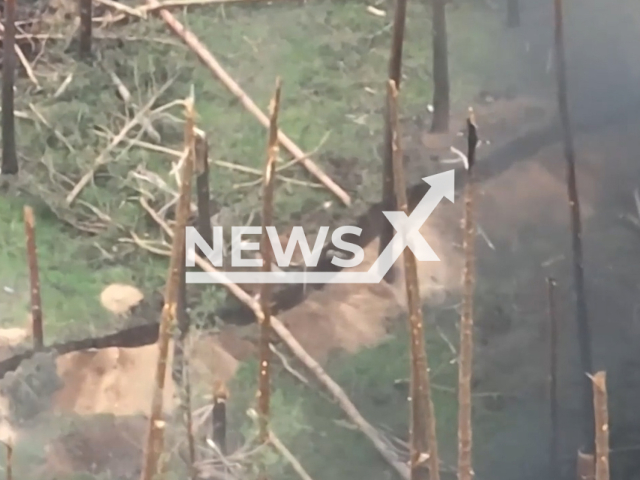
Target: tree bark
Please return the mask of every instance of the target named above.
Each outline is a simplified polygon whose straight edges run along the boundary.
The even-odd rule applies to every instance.
[[[431,128],[431,132],[436,133],[447,132],[449,128],[450,106],[450,90],[448,66],[448,47],[446,17],[446,0],[431,0],[432,4],[432,38],[433,60],[433,78],[434,82],[433,103],[434,110]]]
[[[409,311],[410,348],[411,352],[410,435],[410,480],[439,480],[439,461],[435,414],[431,393],[428,362],[425,349],[423,319],[419,291],[419,282],[415,254],[407,247],[403,253],[407,299]],[[390,79],[388,87],[389,116],[393,132],[393,159],[396,201],[399,210],[408,214],[408,206],[399,128],[397,96],[398,92]]]
[[[394,82],[396,88],[400,89],[402,60],[406,15],[406,0],[396,0],[391,47],[388,70],[388,78]],[[383,171],[383,190],[382,205],[383,211],[389,211],[396,210],[396,202],[394,190],[393,164],[392,129],[391,121],[389,117],[389,104],[385,101],[384,118]],[[391,224],[385,219],[380,235],[379,253],[383,252],[393,237],[394,230]],[[392,267],[384,277],[386,282],[390,283],[394,281],[396,268]]]
[[[4,26],[3,49],[2,88],[2,161],[0,169],[0,173],[13,175],[18,173],[18,163],[16,147],[15,130],[14,101],[15,67],[15,0],[6,0],[4,4]]]
[[[580,380],[582,384],[583,422],[583,440],[582,453],[592,455],[594,446],[594,415],[591,380],[585,374],[592,374],[591,334],[587,311],[584,274],[581,218],[575,166],[576,160],[568,102],[565,53],[563,27],[563,9],[562,0],[554,0],[555,14],[555,63],[559,114],[562,126],[564,150],[567,168],[567,188],[570,210],[573,259],[573,275],[576,305],[576,317],[581,365]]]
[[[475,122],[471,110],[467,123],[468,130],[467,181],[465,188],[465,212],[463,237],[464,243],[465,262],[463,276],[463,307],[460,325],[460,346],[458,392],[458,402],[459,406],[458,415],[458,480],[471,480],[473,476],[472,459],[472,413],[471,392],[473,364],[473,304],[475,289],[475,248],[476,232],[474,214],[474,177],[475,152],[478,140]]]

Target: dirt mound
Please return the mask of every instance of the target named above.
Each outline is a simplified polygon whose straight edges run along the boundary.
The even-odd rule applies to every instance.
[[[140,290],[133,286],[124,284],[111,284],[104,289],[101,293],[100,298],[101,303],[104,308],[113,313],[119,315],[124,315],[143,300],[144,296]]]
[[[55,409],[60,412],[72,412],[84,415],[107,413],[118,415],[148,414],[154,386],[154,376],[157,360],[157,344],[136,348],[121,348],[115,347],[97,350],[80,351],[60,356],[56,361],[58,374],[64,385],[56,394],[54,400]],[[189,341],[188,346],[194,384],[201,380],[206,385],[212,385],[217,380],[226,382],[234,375],[239,361],[224,348],[226,344],[241,358],[249,348],[246,343],[227,332],[221,341],[213,335],[199,335]],[[171,375],[173,360],[173,344],[170,344],[166,378],[164,404],[167,412],[175,407],[174,397],[175,387]]]

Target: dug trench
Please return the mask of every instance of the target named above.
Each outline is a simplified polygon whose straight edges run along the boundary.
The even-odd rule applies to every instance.
[[[479,164],[478,219],[483,235],[478,237],[477,343],[474,390],[500,394],[478,400],[507,418],[506,426],[489,437],[478,439],[476,475],[502,478],[547,476],[548,440],[546,293],[545,277],[552,276],[558,281],[560,415],[562,478],[570,478],[580,433],[579,385],[580,381],[573,310],[569,216],[564,179],[564,163],[558,132],[549,126],[554,109],[540,101],[520,98],[476,106],[484,144]],[[630,219],[639,215],[633,200],[640,168],[635,159],[639,120],[624,115],[620,121],[594,125],[578,133],[579,184],[583,214],[588,298],[596,368],[608,370],[610,399],[613,478],[633,478],[640,470],[634,445],[639,444],[640,418],[633,404],[640,391],[640,356],[634,347],[639,337],[637,293],[640,265],[632,261],[640,255],[639,229]],[[54,345],[58,375],[62,381],[51,402],[55,411],[89,415],[109,412],[119,417],[147,412],[151,389],[149,372],[153,369],[158,324],[146,323],[107,336]],[[401,280],[391,285],[328,285],[304,295],[288,292],[297,300],[279,304],[278,316],[311,355],[323,363],[336,349],[351,353],[383,343],[393,329],[392,321],[404,308],[404,285]],[[421,230],[442,261],[420,265],[421,288],[430,332],[436,324],[450,338],[455,338],[462,258],[460,235],[461,201],[450,204],[444,199]],[[203,381],[210,386],[212,377],[228,382],[241,362],[256,354],[252,344],[235,333],[239,327],[228,325],[220,333],[202,336],[196,349]],[[408,178],[419,178],[452,167],[433,161],[434,145],[463,142],[459,135],[438,139],[406,126],[405,131]],[[358,268],[367,268],[377,255],[377,235],[383,218],[377,205],[359,219],[367,260]],[[55,443],[53,463],[64,456],[66,464],[59,469],[75,470],[90,462],[81,451],[74,451],[63,439]],[[4,386],[7,374],[34,354],[27,351],[0,362]],[[143,320],[156,319],[159,303],[150,301],[149,310],[134,312]],[[409,185],[413,204],[426,193],[426,183]],[[112,426],[119,436],[127,428]],[[169,387],[167,409],[173,408]],[[457,174],[458,191],[463,175]],[[105,470],[114,466],[104,460]],[[138,437],[145,429],[136,427]]]

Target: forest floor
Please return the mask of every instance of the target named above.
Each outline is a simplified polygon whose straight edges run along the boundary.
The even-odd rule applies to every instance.
[[[22,78],[17,99],[22,176],[19,195],[0,203],[0,320],[3,326],[24,326],[27,317],[28,291],[21,208],[27,202],[36,208],[46,341],[113,331],[127,322],[100,305],[100,291],[113,282],[135,285],[150,298],[164,282],[167,264],[130,243],[131,232],[161,238],[138,205],[141,190],[147,191],[158,208],[172,197],[139,177],[155,173],[175,190],[169,171],[176,157],[157,146],[179,151],[183,135],[180,106],[150,115],[159,138],[135,128],[69,208],[63,198],[132,115],[119,99],[109,73],[114,72],[132,94],[136,109],[147,103],[170,78],[176,78],[153,105],[154,109],[195,92],[198,125],[210,138],[214,208],[222,225],[246,222],[260,208],[259,177],[245,168],[261,169],[265,157],[266,131],[157,18],[97,26],[94,65],[75,62],[72,42],[49,40],[34,67],[41,90]],[[284,79],[281,128],[354,198],[352,208],[345,208],[296,165],[283,171],[278,187],[276,210],[279,227],[333,225],[357,217],[379,198],[381,118],[391,19],[368,13],[366,2],[316,1],[300,4],[193,7],[175,15],[200,38],[259,107],[265,111],[277,76]],[[477,402],[475,434],[478,478],[512,478],[529,470],[533,479],[545,469],[544,338],[539,330],[545,318],[544,276],[559,278],[563,317],[569,318],[567,218],[560,154],[557,145],[488,179],[481,187],[480,223],[490,240],[479,249]],[[402,310],[402,284],[368,290],[346,288],[321,290],[281,317],[304,346],[321,360],[368,420],[396,442],[400,452],[407,437],[406,385],[408,357]],[[143,427],[137,414],[143,402],[110,407],[95,392],[127,391],[127,399],[143,397],[150,373],[148,352],[118,351],[84,353],[58,360],[58,373],[83,378],[83,400],[66,396],[71,386],[57,393],[56,415],[43,414],[25,428],[17,450],[19,468],[37,465],[66,474],[88,468],[97,476],[121,475],[134,478]],[[448,12],[454,127],[462,123],[467,106],[491,97],[509,96],[479,128],[495,144],[507,142],[546,118],[547,107],[521,102],[524,79],[530,79],[523,42],[503,26],[504,15],[480,2],[453,2]],[[316,480],[350,478],[390,479],[394,475],[332,402],[279,368],[274,381],[273,428]],[[428,239],[448,267],[434,275],[430,265],[423,270],[427,335],[444,469],[451,474],[456,452],[455,350],[460,251],[459,238],[460,202],[444,207],[435,215]],[[633,145],[634,126],[621,133],[610,132],[583,145],[592,152],[584,178],[586,228],[599,252],[594,260],[596,284],[623,285],[627,292],[614,302],[625,319],[634,309],[635,271],[620,252],[632,255],[634,231],[620,224],[617,214],[633,209],[631,179],[638,176],[631,166],[607,177],[607,191],[619,186],[619,197],[603,213],[600,198],[611,198],[596,188],[604,173],[598,169],[600,157],[613,144]],[[429,158],[453,141],[428,135],[431,84],[430,12],[424,3],[410,2],[401,100],[409,167],[416,178],[443,169]],[[204,342],[198,359],[228,361],[225,377],[231,377],[231,441],[237,443],[248,427],[245,413],[254,398],[256,371],[250,328],[229,326],[227,331],[243,331],[230,341],[219,325],[211,343]],[[202,325],[225,297],[213,288],[202,291],[191,315]],[[61,22],[66,7],[63,2],[41,28],[69,40],[69,23]],[[195,387],[196,406],[209,402],[211,380]],[[296,478],[288,466],[274,459],[271,478]],[[573,433],[572,381],[567,380],[567,432]],[[595,310],[612,309],[606,294]],[[573,365],[573,350],[567,346],[567,365]],[[137,445],[122,452],[123,438]],[[571,346],[571,328],[562,340]],[[71,432],[57,442],[60,432]]]

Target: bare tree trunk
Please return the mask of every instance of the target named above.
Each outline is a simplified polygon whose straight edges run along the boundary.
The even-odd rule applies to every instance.
[[[176,212],[176,220],[173,235],[173,239],[169,271],[165,289],[165,301],[158,336],[158,360],[155,376],[155,387],[149,420],[148,433],[141,476],[141,480],[152,480],[158,472],[158,464],[164,448],[164,442],[163,399],[167,365],[167,359],[172,326],[177,317],[177,304],[180,294],[180,278],[184,273],[185,232],[190,210],[192,177],[194,168],[194,98],[189,98],[186,102],[185,147],[188,151],[182,170],[180,192]]]
[[[223,456],[227,455],[227,446],[226,435],[227,431],[226,424],[226,405],[229,395],[226,386],[222,383],[214,385],[212,416],[212,431],[213,441],[219,449]]]
[[[433,77],[434,83],[433,104],[434,110],[431,129],[432,133],[446,132],[449,128],[450,104],[450,90],[448,66],[448,48],[446,18],[446,0],[431,0],[432,4],[432,37],[433,59]]]
[[[18,173],[18,163],[16,147],[15,130],[14,103],[15,65],[15,0],[5,0],[4,7],[4,26],[3,49],[2,88],[2,161],[0,169],[0,173],[13,175]]]
[[[34,350],[41,350],[44,344],[43,337],[43,319],[41,299],[39,273],[36,242],[35,235],[35,221],[32,207],[24,206],[24,218],[28,261],[30,278],[31,307],[32,327]]]
[[[425,348],[423,322],[416,259],[411,249],[406,248],[403,253],[406,288],[409,311],[409,326],[411,341],[411,390],[410,443],[410,480],[440,480],[438,447],[436,431],[436,421],[431,393],[428,362]],[[393,81],[389,79],[388,90],[389,117],[393,133],[393,160],[396,201],[399,210],[408,214],[408,206],[404,176],[403,157],[400,140],[398,106],[397,98],[398,92]]]
[[[388,71],[388,78],[394,82],[398,89],[400,89],[403,46],[406,16],[406,6],[407,0],[396,0],[392,39]],[[392,131],[392,127],[389,115],[389,105],[385,102],[384,119],[383,170],[383,187],[382,210],[387,211],[396,210],[396,201],[394,193]],[[381,254],[393,238],[394,232],[393,226],[385,219],[380,236],[379,251]],[[385,280],[389,283],[393,282],[395,277],[395,268],[393,267],[385,274]]]
[[[512,28],[516,28],[520,26],[520,5],[519,0],[507,0],[507,27]]]
[[[549,343],[549,398],[550,428],[549,451],[549,478],[559,478],[558,441],[559,434],[558,423],[557,377],[557,333],[558,329],[555,305],[555,288],[556,284],[555,280],[551,278],[547,278],[548,289]]]
[[[82,59],[90,59],[92,46],[92,0],[79,0],[80,25],[79,34],[79,54]]]
[[[475,152],[478,140],[477,131],[472,110],[466,123],[468,125],[467,180],[465,189],[464,249],[465,253],[465,263],[463,277],[464,294],[462,315],[460,325],[460,345],[458,401],[459,405],[458,420],[458,480],[471,480],[473,476],[472,459],[472,425],[471,382],[473,367],[473,302],[475,290],[475,246],[476,232],[474,214],[474,181],[473,176],[475,160]]]
[[[570,210],[573,259],[573,273],[576,298],[576,319],[578,330],[579,347],[581,364],[581,379],[583,390],[582,398],[583,406],[583,440],[582,453],[589,454],[593,453],[594,431],[594,419],[591,380],[584,374],[592,374],[591,336],[587,312],[584,275],[581,218],[575,166],[576,161],[568,103],[563,26],[563,9],[562,0],[554,0],[555,14],[555,55],[557,83],[558,105],[563,134],[564,151],[567,167],[567,187]]]
[[[596,427],[595,440],[596,460],[595,469],[596,467],[595,480],[609,480],[610,476],[609,467],[609,426],[608,399],[606,383],[606,372],[601,371],[592,376],[593,386],[593,391],[595,410],[595,421]]]
[[[278,118],[281,89],[281,80],[277,78],[275,93],[270,105],[270,119],[269,136],[267,150],[267,158],[263,183],[263,200],[262,223],[261,253],[263,263],[262,272],[271,272],[273,254],[266,228],[273,226],[273,203],[275,179],[275,168],[279,150],[278,137]],[[259,430],[260,442],[266,444],[269,440],[270,381],[270,367],[271,351],[269,346],[271,338],[271,285],[267,283],[261,284],[260,299],[262,315],[259,319],[260,327],[260,342],[259,353],[260,357],[258,398]]]

